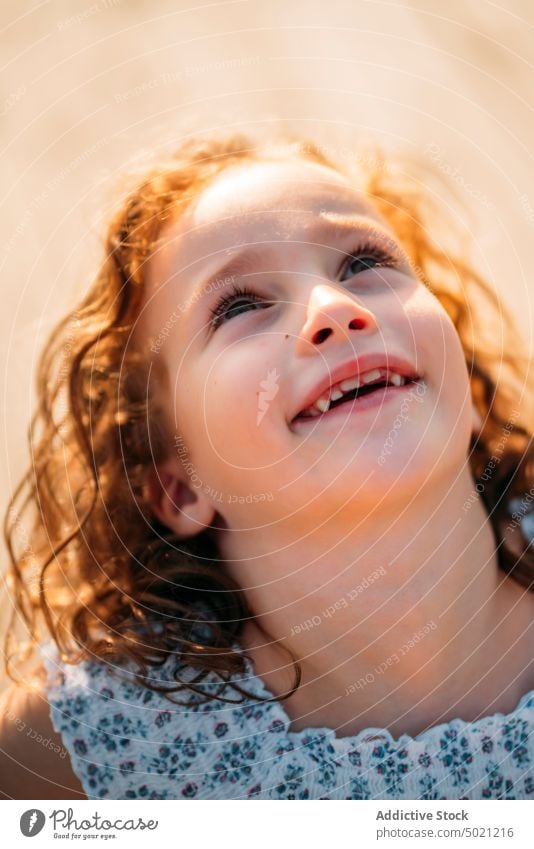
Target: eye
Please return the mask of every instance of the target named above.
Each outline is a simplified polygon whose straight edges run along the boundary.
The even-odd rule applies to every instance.
[[[348,277],[352,277],[364,271],[379,267],[397,267],[399,264],[399,260],[393,253],[372,241],[365,243],[347,257],[342,267],[342,271],[348,271]]]
[[[215,331],[221,324],[234,317],[240,314],[241,310],[246,309],[247,304],[255,307],[264,308],[270,306],[272,302],[265,301],[256,293],[246,287],[233,286],[231,290],[223,297],[218,301],[214,308],[210,309],[211,319],[210,323]]]

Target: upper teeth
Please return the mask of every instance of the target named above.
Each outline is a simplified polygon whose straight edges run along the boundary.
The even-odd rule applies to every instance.
[[[364,373],[357,377],[347,379],[333,386],[322,396],[303,412],[312,415],[320,415],[328,410],[332,402],[340,399],[344,394],[373,382],[386,379],[390,383],[396,386],[404,385],[406,379],[401,375],[384,368],[377,368]]]

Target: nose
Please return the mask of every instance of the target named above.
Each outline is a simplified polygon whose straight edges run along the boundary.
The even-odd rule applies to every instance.
[[[378,328],[377,322],[373,313],[353,298],[335,287],[328,285],[315,286],[311,294],[308,309],[308,316],[297,342],[297,348],[301,349],[299,353],[310,353],[316,346],[321,344],[329,337],[336,337],[344,341],[353,341],[351,330],[367,334],[375,332]]]

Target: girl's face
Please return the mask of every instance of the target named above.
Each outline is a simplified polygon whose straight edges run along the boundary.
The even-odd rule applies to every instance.
[[[251,163],[230,167],[205,188],[188,211],[167,225],[161,249],[150,260],[145,314],[153,353],[163,359],[169,378],[168,413],[176,432],[170,465],[196,495],[208,502],[233,530],[259,528],[279,522],[305,526],[346,509],[362,511],[378,504],[400,504],[430,481],[451,480],[465,462],[473,422],[468,375],[458,335],[446,312],[417,276],[391,230],[370,201],[336,170],[297,158],[291,161]],[[318,415],[298,416],[343,379],[369,380],[382,387],[343,402]],[[396,375],[416,381],[398,386]]]

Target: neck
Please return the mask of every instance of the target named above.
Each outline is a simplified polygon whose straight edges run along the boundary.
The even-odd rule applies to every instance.
[[[270,526],[265,533],[232,534],[222,541],[222,553],[231,575],[243,588],[254,617],[245,627],[241,642],[270,691],[280,697],[293,686],[294,667],[283,647],[290,650],[302,667],[302,681],[296,693],[283,702],[294,732],[308,727],[334,727],[340,737],[371,727],[388,727],[393,734],[417,734],[425,728],[459,716],[469,722],[486,713],[511,712],[522,694],[534,686],[532,663],[534,597],[499,569],[493,531],[482,501],[472,499],[473,481],[467,465],[463,473],[441,487],[421,491],[392,515],[384,508],[366,511],[364,523],[338,514],[336,523],[308,521],[308,531],[287,526]],[[267,639],[258,624],[273,638]]]

